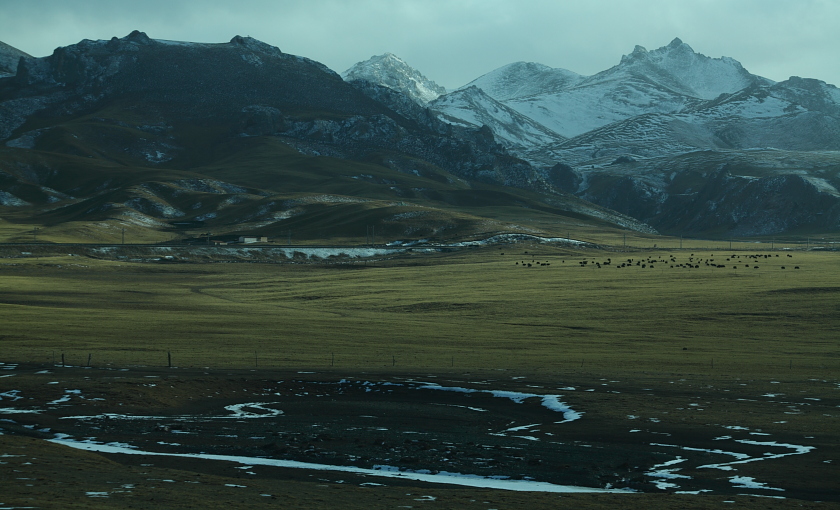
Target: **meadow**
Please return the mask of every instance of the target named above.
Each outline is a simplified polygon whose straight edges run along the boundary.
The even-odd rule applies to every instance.
[[[840,462],[838,307],[840,260],[833,251],[719,249],[719,241],[682,248],[588,249],[531,243],[478,247],[431,254],[407,253],[387,259],[297,260],[280,263],[143,263],[56,253],[57,249],[0,259],[1,361],[8,370],[0,380],[0,395],[25,398],[0,405],[41,406],[43,414],[14,414],[0,437],[2,464],[2,477],[33,480],[24,484],[5,483],[6,504],[62,508],[150,507],[156,505],[257,508],[283,502],[291,507],[503,507],[572,505],[576,507],[709,508],[733,501],[743,508],[821,508],[837,504],[836,462]],[[452,487],[345,474],[306,474],[278,468],[254,468],[245,482],[242,469],[217,462],[83,452],[44,442],[56,432],[159,449],[188,448],[188,437],[157,426],[69,420],[70,415],[113,412],[181,416],[244,401],[264,401],[271,393],[287,413],[277,421],[236,422],[244,437],[230,440],[230,430],[191,422],[183,432],[216,439],[193,448],[252,455],[337,463],[407,462],[444,471],[502,474],[591,487],[607,483],[639,490],[641,494],[546,494]],[[411,381],[437,381],[447,386],[556,394],[584,417],[561,425],[545,423],[545,410],[441,393],[430,399],[410,390]],[[523,452],[488,466],[479,450],[499,447]],[[733,472],[703,469],[705,464],[732,460],[743,459]],[[419,430],[435,448],[419,450],[405,438]],[[477,419],[462,409],[494,409]],[[399,397],[388,389],[391,383],[405,387]],[[73,470],[49,467],[59,459]],[[684,462],[671,473],[668,462]]]
[[[94,364],[167,366],[169,353],[176,366],[260,367],[434,368],[562,370],[582,367],[610,372],[655,372],[663,370],[708,374],[749,373],[781,376],[787,374],[836,374],[840,366],[836,341],[840,261],[834,252],[704,252],[670,251],[630,252],[585,251],[534,245],[513,245],[433,255],[406,255],[391,260],[280,264],[141,264],[70,256],[6,259],[0,263],[4,358],[9,362],[56,362],[63,352],[67,364]]]

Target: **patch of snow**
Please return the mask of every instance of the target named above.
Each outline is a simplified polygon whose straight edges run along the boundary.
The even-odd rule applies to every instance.
[[[264,65],[262,60],[258,56],[254,54],[242,54],[241,57],[244,61],[256,67],[261,67]]]
[[[630,494],[633,490],[621,489],[609,489],[575,486],[565,486],[529,480],[512,480],[496,477],[487,477],[462,473],[440,472],[436,474],[416,471],[401,471],[397,468],[389,466],[375,466],[373,470],[351,466],[342,466],[253,457],[186,453],[164,453],[63,439],[51,439],[50,442],[82,450],[116,454],[163,456],[231,462],[254,466],[267,466],[337,472],[346,472],[363,475],[462,486],[519,491],[562,493],[619,493]]]
[[[27,206],[32,204],[15,196],[10,193],[0,190],[0,205],[4,206],[13,207],[22,207]]]
[[[587,245],[587,242],[566,238],[561,238],[543,237],[527,234],[500,234],[486,239],[471,241],[467,241],[447,244],[446,246],[453,247],[484,246],[494,244],[524,242],[529,241],[543,243],[562,243],[580,245]]]
[[[684,479],[691,479],[690,476],[675,473],[682,468],[668,468],[671,466],[682,463],[687,460],[677,456],[677,458],[667,462],[653,466],[650,471],[646,472],[645,475],[656,479],[652,483],[661,490],[665,490],[671,488],[679,488],[677,484],[671,482],[667,482],[664,480]]]
[[[752,477],[740,476],[734,476],[729,479],[732,484],[737,488],[761,489],[766,490],[784,491],[784,489],[771,487],[767,487],[765,483],[757,482]]]
[[[245,403],[226,406],[225,409],[233,413],[232,418],[263,418],[282,415],[284,411],[263,407],[267,405],[281,404],[278,402],[260,402],[258,403]],[[247,409],[254,409],[262,412],[258,412],[248,411]]]
[[[23,398],[18,395],[20,394],[20,390],[12,390],[1,393],[0,394],[0,401],[4,400],[4,398],[7,399],[11,399],[9,400],[16,401],[21,399]]]
[[[511,391],[499,390],[478,390],[460,387],[447,387],[432,383],[427,383],[418,387],[424,389],[444,391],[450,391],[466,393],[484,393],[493,395],[494,397],[507,398],[519,404],[530,398],[539,398],[543,407],[563,414],[564,420],[555,423],[565,423],[581,419],[582,413],[572,409],[566,404],[559,400],[560,395],[544,395]]]

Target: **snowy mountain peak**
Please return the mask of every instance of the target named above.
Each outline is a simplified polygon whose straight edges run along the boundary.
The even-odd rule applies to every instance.
[[[488,73],[474,80],[463,87],[477,86],[490,96],[498,101],[502,101],[559,91],[570,87],[581,81],[584,77],[566,69],[552,68],[546,65],[537,63],[521,61],[506,65]]]
[[[666,46],[650,51],[637,45],[631,54],[623,56],[618,66],[605,72],[612,75],[628,73],[646,77],[678,93],[701,99],[712,99],[724,93],[733,93],[753,84],[770,85],[771,81],[751,74],[743,68],[739,62],[729,57],[712,58],[696,52],[679,38],[675,38]]]
[[[425,77],[425,76],[392,53],[385,53],[356,64],[341,74],[345,81],[364,80],[396,90],[405,94],[420,105],[425,105],[429,102],[446,93],[446,89]]]

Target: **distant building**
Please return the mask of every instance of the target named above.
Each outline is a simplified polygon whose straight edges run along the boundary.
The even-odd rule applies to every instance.
[[[241,236],[238,238],[238,242],[243,244],[262,243],[268,242],[268,237],[246,236]]]

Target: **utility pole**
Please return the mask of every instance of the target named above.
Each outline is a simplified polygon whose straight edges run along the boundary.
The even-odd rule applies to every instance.
[[[682,249],[683,245],[682,243],[683,239],[681,234],[680,239],[680,249]]]
[[[212,234],[211,232],[207,232],[204,234],[207,238],[207,244],[209,247]]]
[[[623,235],[623,245],[625,252],[626,250],[626,231]]]
[[[121,229],[122,237],[122,242],[121,244],[125,245],[125,228],[123,228]]]
[[[288,232],[288,241],[287,243],[290,247],[292,243],[291,240],[292,236],[292,232],[290,229]]]
[[[38,243],[37,242],[37,234],[38,228],[36,227],[33,228],[33,232],[34,242]]]

